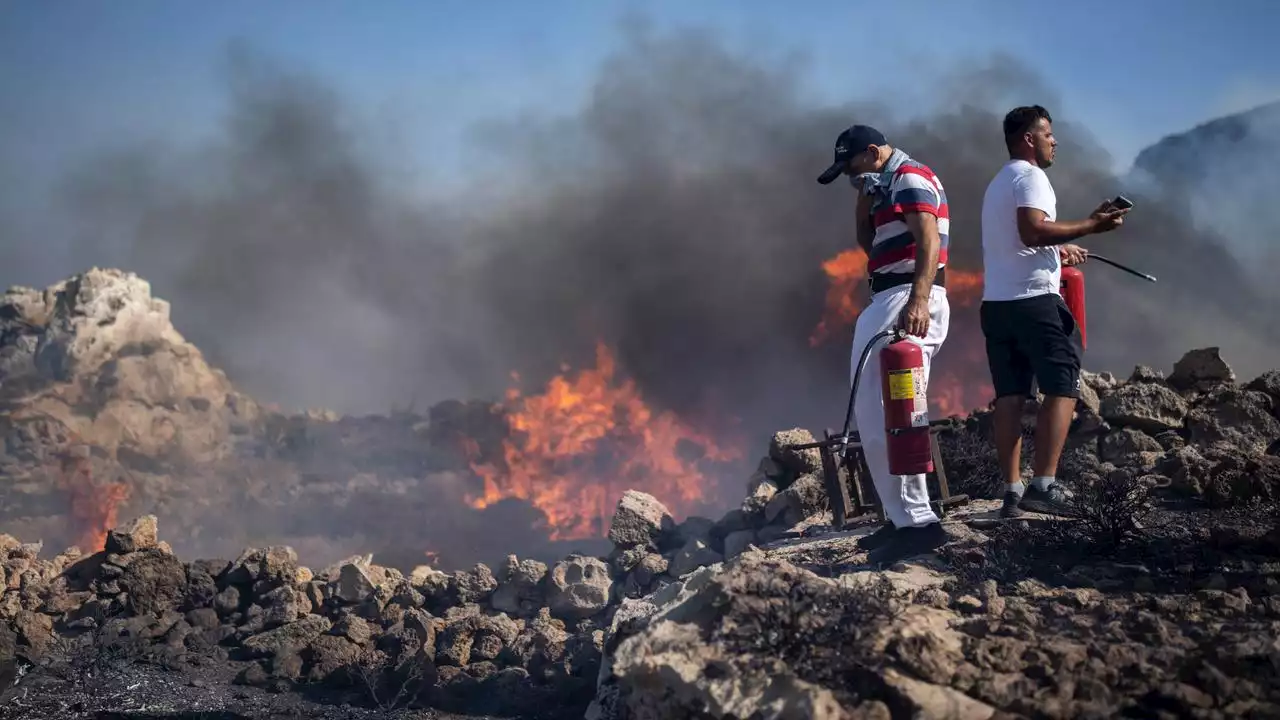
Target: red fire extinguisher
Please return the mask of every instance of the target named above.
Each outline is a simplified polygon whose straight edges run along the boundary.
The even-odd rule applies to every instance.
[[[1083,272],[1075,267],[1065,265],[1061,270],[1060,292],[1080,331],[1082,349],[1087,347],[1085,291]]]
[[[889,473],[896,475],[912,475],[932,472],[934,468],[931,449],[926,377],[922,350],[919,345],[906,339],[905,333],[898,331],[892,341],[880,351],[882,392],[887,442]]]

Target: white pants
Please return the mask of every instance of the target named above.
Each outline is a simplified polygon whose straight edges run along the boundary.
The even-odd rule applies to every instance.
[[[884,414],[882,397],[880,351],[891,338],[881,338],[869,355],[861,375],[855,403],[854,419],[877,494],[887,520],[898,528],[925,525],[940,520],[930,506],[925,474],[897,476],[889,474]],[[857,370],[857,363],[868,342],[877,334],[894,327],[909,298],[911,285],[905,284],[876,294],[857,319],[852,347],[850,383]],[[926,388],[932,358],[946,339],[949,327],[950,309],[945,288],[935,285],[931,291],[929,301],[930,324],[925,338],[908,336],[907,341],[913,341],[922,347]]]

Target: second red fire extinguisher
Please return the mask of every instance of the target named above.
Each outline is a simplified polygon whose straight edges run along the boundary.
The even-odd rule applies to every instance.
[[[1060,293],[1080,330],[1082,349],[1087,347],[1085,294],[1084,275],[1082,271],[1074,267],[1064,266],[1061,271],[1061,286]]]

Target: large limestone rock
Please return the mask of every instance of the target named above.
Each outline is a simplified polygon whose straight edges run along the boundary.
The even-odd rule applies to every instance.
[[[95,268],[42,290],[14,286],[0,298],[0,335],[8,339],[0,349],[0,397],[20,409],[0,419],[10,436],[15,426],[41,421],[60,427],[81,441],[123,459],[177,457],[203,463],[229,453],[233,431],[254,422],[259,414],[256,404],[235,392],[224,373],[210,367],[199,350],[187,342],[171,323],[169,303],[152,296],[149,283],[130,272]]]

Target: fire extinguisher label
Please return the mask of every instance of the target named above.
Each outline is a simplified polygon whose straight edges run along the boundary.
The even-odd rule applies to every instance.
[[[889,385],[890,399],[894,401],[916,399],[916,389],[917,384],[915,378],[916,373],[911,369],[889,371]]]
[[[912,376],[914,407],[911,415],[913,427],[925,427],[929,425],[928,403],[927,396],[927,379],[923,368],[918,367],[912,369]]]

